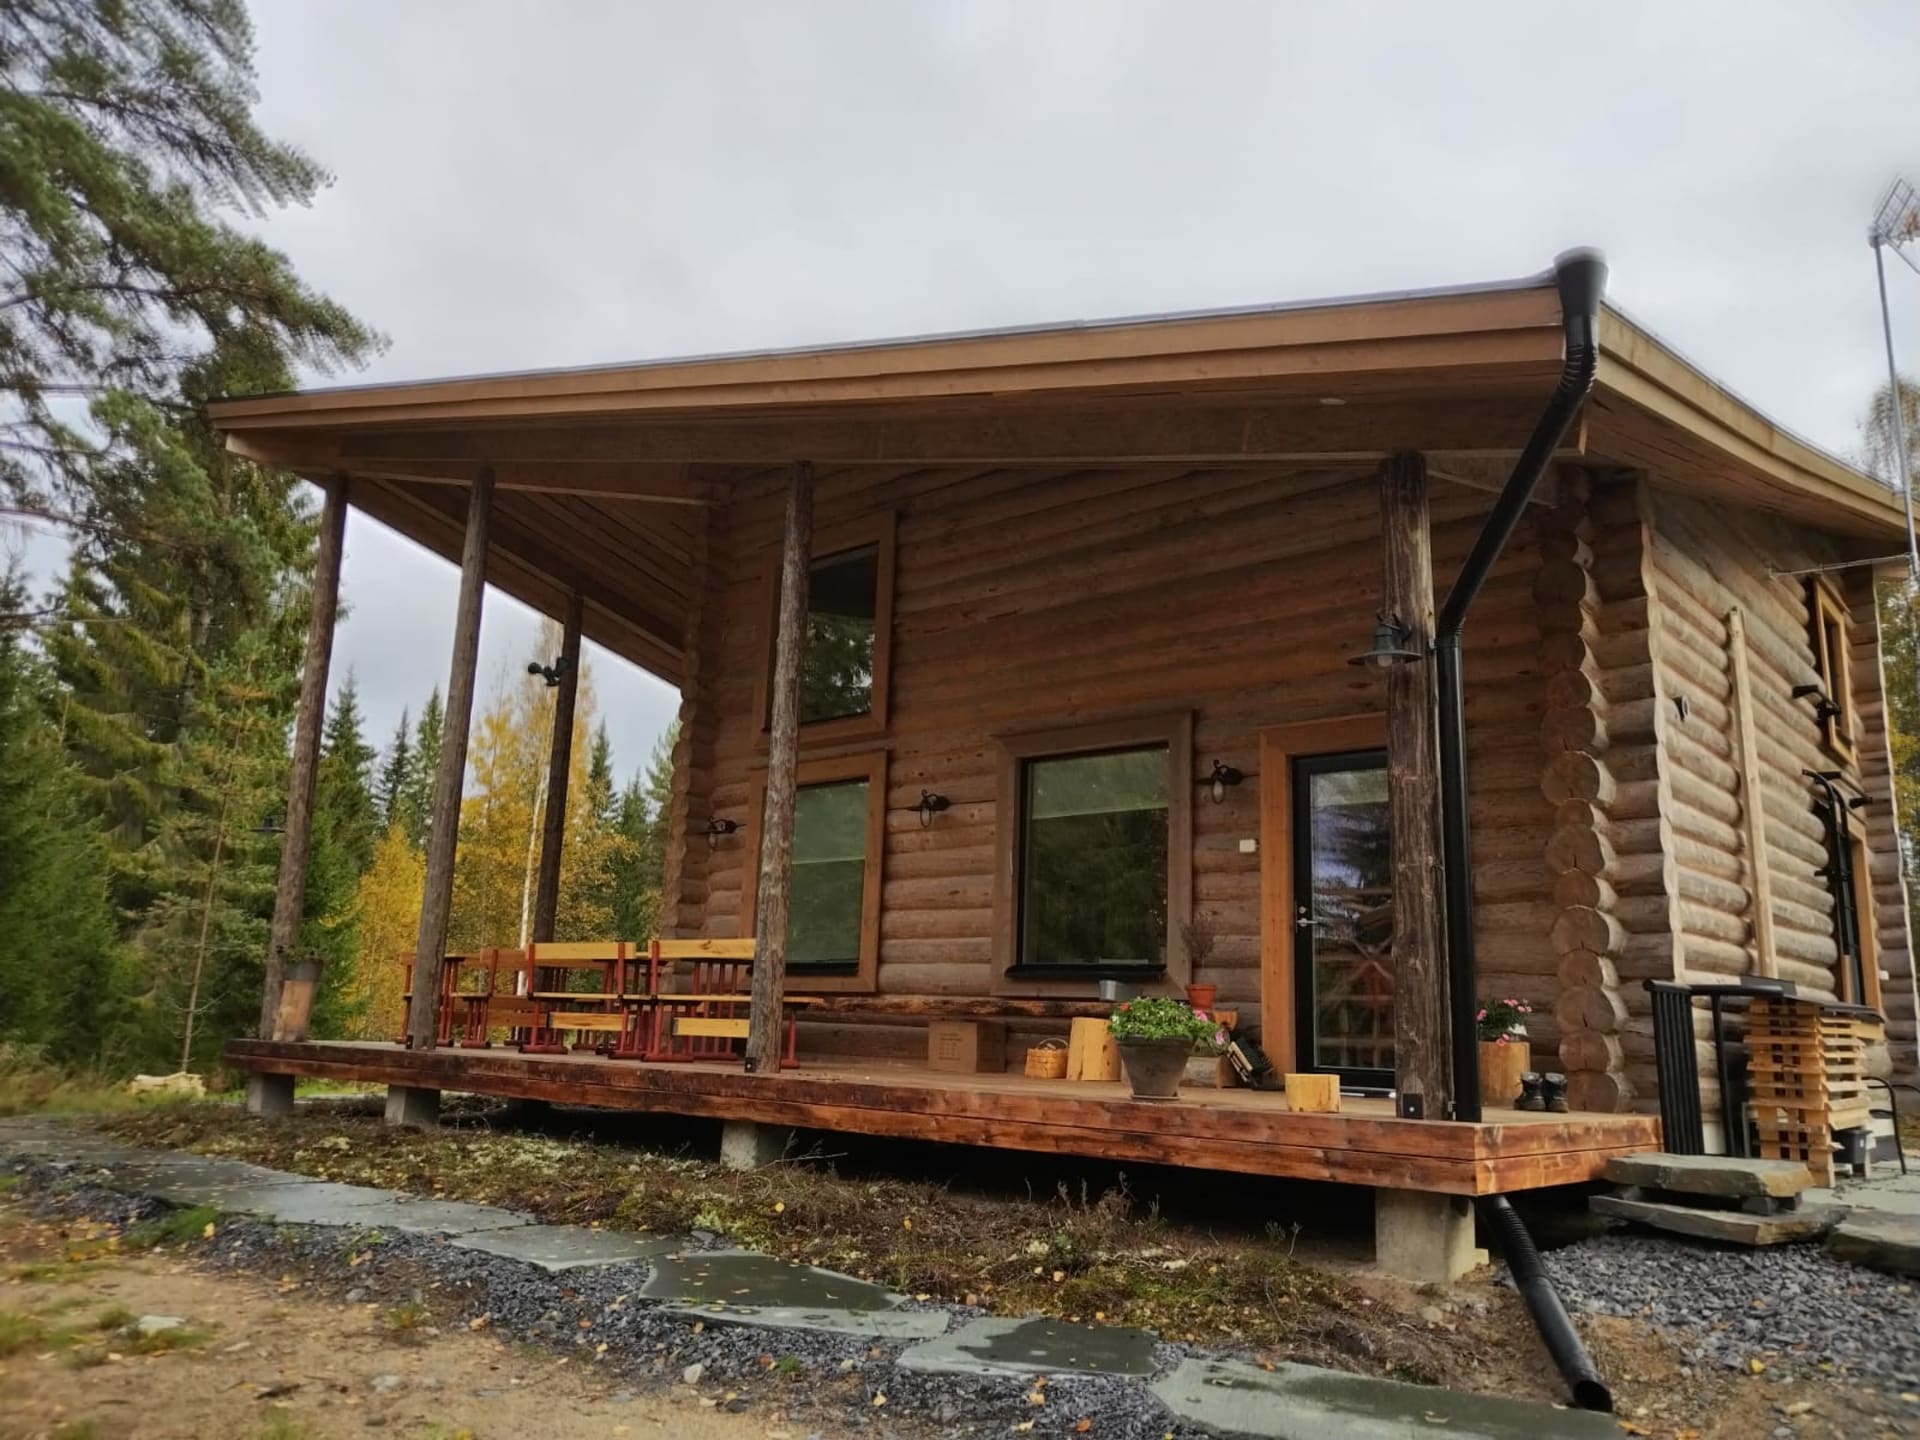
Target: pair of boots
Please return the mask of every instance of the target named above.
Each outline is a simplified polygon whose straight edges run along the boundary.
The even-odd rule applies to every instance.
[[[1566,1076],[1560,1073],[1525,1071],[1521,1077],[1523,1091],[1515,1107],[1522,1111],[1564,1113],[1568,1111]]]

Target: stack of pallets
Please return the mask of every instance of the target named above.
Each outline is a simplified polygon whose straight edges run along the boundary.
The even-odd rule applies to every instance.
[[[1870,1022],[1850,1016],[1826,1013],[1818,1003],[1785,999],[1755,1000],[1748,1014],[1749,1104],[1762,1157],[1798,1161],[1806,1165],[1821,1185],[1833,1184],[1835,1132],[1868,1125],[1866,1051]]]

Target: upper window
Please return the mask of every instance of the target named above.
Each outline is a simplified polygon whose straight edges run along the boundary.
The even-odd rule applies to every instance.
[[[806,640],[801,669],[800,721],[804,723],[865,715],[872,711],[879,582],[879,546],[870,545],[815,560],[810,567]]]
[[[886,730],[894,563],[894,516],[888,512],[817,532],[808,577],[808,604],[800,669],[799,721],[809,741],[869,736]],[[779,599],[777,564],[765,573],[766,648],[756,704],[763,744],[771,710],[770,700]]]
[[[785,963],[800,992],[872,990],[877,972],[887,767],[884,751],[803,761],[798,765],[789,878]],[[765,771],[754,774],[744,841],[740,909],[744,928],[751,928],[756,912],[761,834],[765,803]]]
[[[1823,744],[1839,758],[1850,762],[1855,758],[1858,727],[1852,685],[1848,610],[1838,592],[1824,576],[1814,576],[1809,585],[1813,648],[1821,692],[1818,702]]]
[[[857,968],[860,958],[862,904],[864,888],[869,781],[865,778],[802,786],[796,791],[786,962],[789,969],[824,967]]]
[[[1166,746],[1028,760],[1022,763],[1022,786],[1019,966],[1027,967],[1090,965],[1164,967],[1167,936],[1168,796]]]
[[[994,956],[1000,993],[1081,993],[1048,987],[1105,977],[1166,973],[1183,984],[1190,968],[1179,938],[1190,916],[1192,877],[1191,801],[1194,790],[1191,714],[1175,713],[998,737],[999,775],[995,806]]]

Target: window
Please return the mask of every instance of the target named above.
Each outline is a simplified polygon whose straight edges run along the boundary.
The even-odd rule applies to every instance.
[[[798,767],[789,893],[786,963],[796,993],[872,990],[877,969],[887,758],[884,751],[803,762]],[[759,855],[765,802],[765,774],[754,777],[749,804],[741,898],[741,932],[752,931],[757,900]]]
[[[865,837],[869,782],[864,778],[798,787],[796,796],[786,962],[789,969],[820,967],[858,967],[866,850]]]
[[[894,521],[891,513],[818,532],[808,576],[808,607],[801,664],[799,720],[809,741],[870,734],[884,730],[887,722],[894,554]],[[767,643],[758,701],[763,736],[770,719],[770,694],[778,611],[777,556],[765,579]]]
[[[1168,788],[1165,746],[1023,761],[1019,964],[1025,966],[1163,966],[1165,961]]]
[[[1821,693],[1816,699],[1823,742],[1828,750],[1848,763],[1855,759],[1858,729],[1852,685],[1848,611],[1838,591],[1826,577],[1816,576],[1809,581],[1809,593],[1813,646]]]
[[[1189,966],[1176,941],[1190,916],[1192,759],[1190,715],[1101,723],[1074,729],[1001,737],[996,823],[995,946],[999,990],[1032,993],[1043,983],[1168,973],[1184,982]]]

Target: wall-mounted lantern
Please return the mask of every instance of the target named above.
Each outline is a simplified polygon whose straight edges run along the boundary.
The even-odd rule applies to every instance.
[[[1382,611],[1378,618],[1371,647],[1365,652],[1350,659],[1351,665],[1381,669],[1422,660],[1426,657],[1411,645],[1412,632],[1410,627],[1396,615]]]
[[[920,799],[915,808],[919,816],[921,828],[930,828],[936,815],[949,810],[951,802],[948,796],[923,789]]]
[[[706,829],[707,840],[710,849],[717,850],[722,837],[734,834],[738,829],[738,821],[714,817],[709,819]]]
[[[1216,805],[1225,802],[1227,788],[1239,786],[1245,778],[1244,772],[1215,758],[1209,777],[1200,783],[1207,786],[1210,800]]]
[[[526,669],[528,675],[543,678],[548,688],[558,688],[568,672],[568,664],[565,656],[559,656],[550,664],[543,664],[537,660],[529,662]]]

